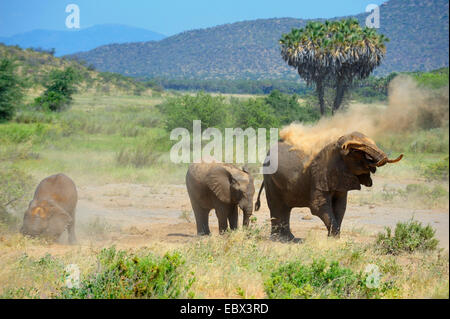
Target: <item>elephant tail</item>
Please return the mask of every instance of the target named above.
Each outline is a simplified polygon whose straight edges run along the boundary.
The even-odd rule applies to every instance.
[[[264,180],[261,185],[261,187],[258,194],[257,200],[255,204],[255,211],[258,211],[260,207],[261,203],[260,200],[260,196],[262,191],[264,187]]]

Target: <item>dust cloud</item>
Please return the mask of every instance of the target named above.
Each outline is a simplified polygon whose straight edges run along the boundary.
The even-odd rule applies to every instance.
[[[353,103],[344,111],[339,112],[332,117],[324,117],[317,123],[313,125],[297,123],[292,123],[281,130],[280,137],[289,144],[293,145],[293,149],[300,149],[310,156],[316,155],[324,146],[337,140],[340,136],[358,131],[373,139],[377,138],[380,134],[393,133],[398,133],[420,129],[448,126],[449,112],[448,87],[438,90],[425,89],[418,86],[414,79],[408,76],[400,75],[393,79],[389,85],[388,104],[369,104]]]

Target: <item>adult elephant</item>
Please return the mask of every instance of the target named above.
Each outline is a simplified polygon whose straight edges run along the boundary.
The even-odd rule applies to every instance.
[[[218,163],[203,163],[194,163],[190,165],[186,175],[186,184],[191,203],[195,216],[198,235],[209,235],[210,231],[208,222],[210,209],[215,209],[219,225],[219,230],[221,233],[227,230],[229,222],[230,229],[236,229],[238,224],[238,205],[243,211],[243,225],[248,226],[250,217],[253,210],[253,198],[255,190],[252,176],[244,169],[239,169],[230,164]]]
[[[264,187],[271,218],[271,230],[272,238],[287,241],[296,239],[290,230],[290,215],[292,207],[309,207],[313,215],[317,216],[323,221],[327,228],[329,236],[339,236],[342,222],[346,208],[348,190],[361,190],[361,184],[368,187],[372,186],[372,180],[369,173],[375,173],[377,167],[381,167],[387,163],[394,163],[400,161],[403,155],[394,160],[389,160],[386,154],[376,146],[375,142],[361,133],[355,132],[343,136],[333,143],[329,144],[311,158],[303,151],[294,147],[281,139],[278,143],[278,170],[272,174],[264,174],[264,178],[254,210],[259,210],[261,192]],[[265,162],[270,162],[270,150]]]

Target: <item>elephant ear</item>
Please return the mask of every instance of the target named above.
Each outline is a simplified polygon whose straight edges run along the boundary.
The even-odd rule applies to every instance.
[[[208,187],[217,197],[221,201],[227,203],[231,203],[231,185],[237,181],[233,177],[230,172],[223,167],[218,166],[213,168],[212,168],[206,177],[206,183]]]
[[[71,216],[62,208],[56,205],[52,207],[51,212],[48,218],[48,227],[46,231],[47,234],[54,237],[58,237],[63,233],[66,228],[72,221],[73,220]]]
[[[340,149],[337,145],[333,144],[325,147],[314,159],[311,164],[311,171],[313,182],[313,187],[322,191],[341,191],[343,192],[351,190],[360,190],[361,188],[358,177],[352,174],[348,169],[341,156]]]

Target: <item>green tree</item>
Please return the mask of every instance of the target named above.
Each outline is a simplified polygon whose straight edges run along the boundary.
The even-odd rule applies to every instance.
[[[44,85],[46,89],[42,95],[35,99],[35,104],[41,107],[45,110],[54,111],[60,111],[69,106],[72,102],[72,95],[77,91],[76,85],[81,79],[80,75],[73,67],[69,67],[64,70],[55,70],[51,71]]]
[[[8,121],[13,117],[15,110],[22,100],[23,96],[23,87],[24,83],[16,73],[16,66],[12,60],[4,58],[0,62],[0,121]]]
[[[161,113],[166,115],[165,123],[166,129],[170,131],[175,128],[185,128],[192,132],[193,120],[201,120],[203,128],[212,127],[223,127],[227,116],[226,111],[227,105],[221,96],[214,97],[203,92],[199,92],[194,96],[187,94],[169,98],[163,103],[157,106]]]
[[[313,122],[317,121],[320,117],[319,113],[316,109],[311,107],[308,103],[303,103],[306,105],[300,105],[299,101],[299,97],[295,94],[291,95],[287,94],[284,94],[277,90],[273,90],[269,95],[264,98],[265,103],[266,103],[272,108],[278,119],[281,125],[286,125],[291,123],[295,121],[302,122]]]
[[[309,22],[305,28],[294,29],[289,33],[282,35],[280,41],[282,57],[289,65],[297,69],[299,74],[309,85],[314,83],[316,87],[316,93],[318,97],[321,115],[325,114],[324,89],[329,86],[335,89],[335,96],[332,108],[332,113],[338,110],[345,94],[354,79],[363,79],[369,76],[374,69],[379,66],[386,52],[385,43],[390,40],[369,27],[361,28],[357,19],[351,18],[340,21]]]
[[[232,106],[234,118],[234,126],[244,129],[251,127],[255,129],[260,128],[272,128],[279,127],[280,123],[273,109],[267,104],[263,98],[258,98],[254,99],[252,98],[242,102],[236,99],[232,100]]]

